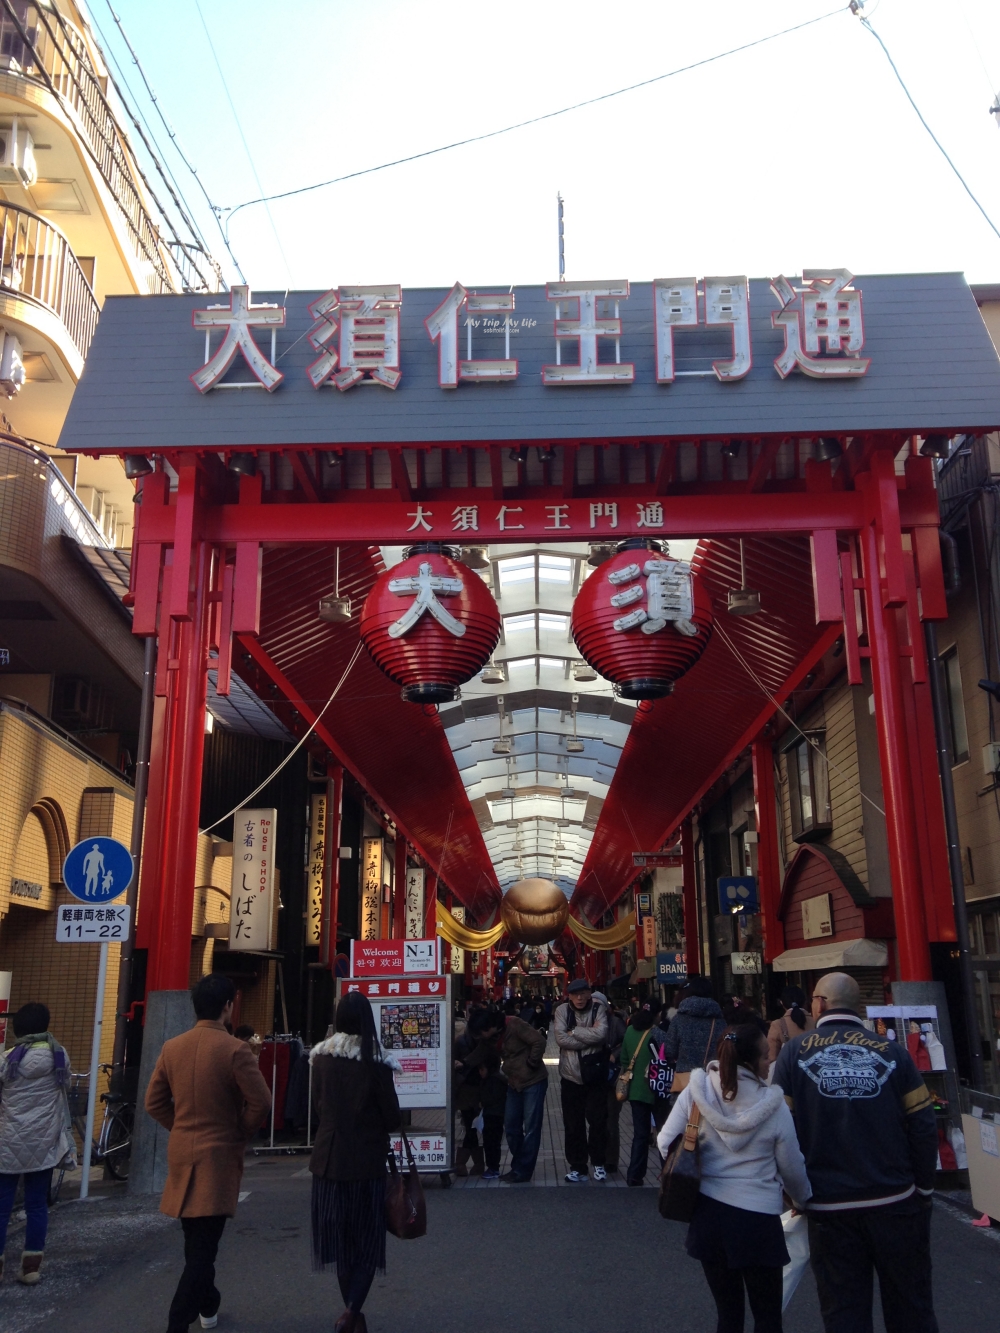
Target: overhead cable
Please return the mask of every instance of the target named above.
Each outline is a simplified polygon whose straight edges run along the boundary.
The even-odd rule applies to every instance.
[[[230,222],[238,212],[253,205],[264,204],[314,191],[411,162],[491,139],[559,117],[659,83],[812,26],[836,15],[848,12],[849,7],[840,6],[824,14],[651,78],[503,127],[320,182],[267,195],[243,202],[231,210],[225,224],[227,235]]]

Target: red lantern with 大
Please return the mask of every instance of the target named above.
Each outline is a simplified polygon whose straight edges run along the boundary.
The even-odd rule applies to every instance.
[[[477,674],[490,658],[500,638],[501,623],[497,605],[481,577],[455,559],[448,547],[438,543],[424,543],[411,547],[403,561],[380,576],[365,601],[360,620],[360,637],[376,664],[392,680],[401,686],[403,700],[422,704],[446,702],[458,698],[459,686]]]
[[[703,652],[711,635],[713,619],[709,597],[688,563],[671,559],[658,542],[632,539],[622,543],[613,557],[604,563],[583,583],[574,603],[571,626],[573,638],[584,660],[602,676],[616,684],[621,695],[630,699],[655,699],[671,693],[674,681],[691,668]]]

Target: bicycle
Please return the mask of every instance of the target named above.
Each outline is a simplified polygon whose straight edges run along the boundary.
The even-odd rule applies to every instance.
[[[92,1143],[91,1163],[103,1163],[114,1180],[124,1182],[128,1179],[135,1110],[135,1104],[126,1100],[122,1095],[107,1092],[100,1095],[100,1100],[104,1105],[104,1113],[98,1137]],[[85,1137],[89,1072],[79,1073],[70,1071],[71,1082],[67,1094],[73,1130],[82,1147]],[[65,1168],[56,1168],[49,1194],[49,1206],[57,1203],[66,1172]],[[111,1065],[101,1065],[102,1073],[111,1074]]]

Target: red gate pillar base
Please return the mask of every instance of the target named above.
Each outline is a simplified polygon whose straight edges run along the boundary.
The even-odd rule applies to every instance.
[[[764,940],[764,962],[769,963],[784,950],[784,937],[783,924],[778,916],[781,890],[781,866],[778,840],[779,836],[774,783],[773,754],[770,742],[759,738],[752,745],[753,781],[757,836],[757,867]]]
[[[186,986],[183,990],[147,990],[135,1120],[127,1191],[132,1195],[152,1195],[161,1193],[166,1182],[168,1132],[148,1115],[143,1108],[147,1089],[164,1043],[171,1038],[189,1030],[194,1025],[195,1017],[189,991]]]

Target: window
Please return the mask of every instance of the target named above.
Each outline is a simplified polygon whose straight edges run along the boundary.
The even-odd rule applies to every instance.
[[[944,677],[947,709],[949,754],[952,767],[969,759],[969,748],[962,687],[961,671],[956,647],[953,646],[940,656]]]
[[[535,628],[535,612],[504,617],[503,622],[505,636],[529,631],[533,632]]]
[[[555,631],[562,633],[566,633],[569,626],[569,617],[562,614],[547,612],[539,612],[539,626],[541,630]]]
[[[571,580],[573,561],[569,558],[541,554],[539,558],[539,576],[542,581],[560,583],[568,585]]]
[[[501,588],[512,584],[533,581],[535,576],[535,555],[517,557],[499,561],[499,571]]]
[[[811,732],[802,737],[786,751],[793,834],[796,841],[808,841],[830,831],[832,824],[829,791],[829,775],[825,746],[825,732]]]

